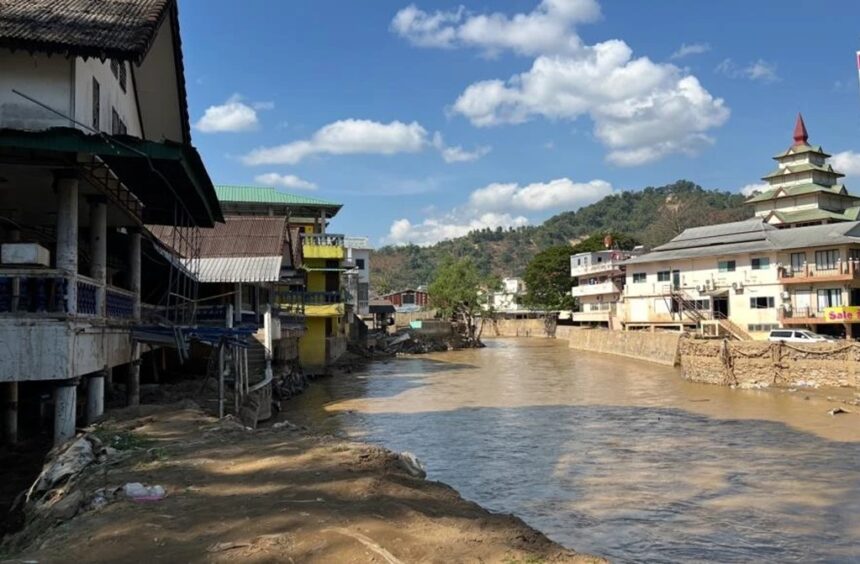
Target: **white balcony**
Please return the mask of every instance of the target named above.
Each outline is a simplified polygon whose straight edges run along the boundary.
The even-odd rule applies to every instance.
[[[620,294],[621,290],[618,285],[611,281],[607,281],[602,283],[581,285],[572,288],[571,295],[576,298],[580,297],[613,294]]]
[[[608,261],[581,266],[578,267],[574,266],[571,267],[571,277],[575,277],[594,274],[614,272],[619,272],[623,269],[619,261]]]

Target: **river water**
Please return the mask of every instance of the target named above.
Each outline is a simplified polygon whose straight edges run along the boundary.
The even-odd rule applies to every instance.
[[[684,382],[677,370],[644,362],[574,351],[557,341],[533,339],[489,340],[487,348],[375,362],[352,374],[319,381],[286,408],[291,417],[397,450],[414,452],[426,466],[429,478],[448,483],[466,497],[492,510],[514,514],[565,546],[621,561],[679,562],[702,561],[837,562],[860,561],[860,414],[827,415],[834,404],[822,396],[801,392],[741,390]]]

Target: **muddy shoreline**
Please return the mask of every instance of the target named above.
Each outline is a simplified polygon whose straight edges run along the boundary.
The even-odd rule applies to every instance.
[[[464,499],[448,485],[416,477],[398,455],[382,448],[313,432],[287,423],[253,431],[232,420],[218,421],[190,402],[165,406],[147,406],[110,412],[96,433],[101,437],[133,437],[127,450],[112,451],[104,462],[91,464],[64,489],[63,498],[80,491],[83,502],[76,510],[63,507],[63,515],[48,512],[31,521],[24,530],[4,540],[3,556],[14,561],[62,562],[76,561],[105,562],[147,560],[206,562],[237,560],[252,562],[599,562],[603,559],[577,554],[555,543],[514,516],[492,513]],[[87,509],[86,502],[99,488],[114,488],[130,482],[164,486],[168,495],[162,500],[139,503],[121,497],[98,509]]]

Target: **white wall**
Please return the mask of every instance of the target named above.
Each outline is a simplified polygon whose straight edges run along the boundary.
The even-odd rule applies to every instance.
[[[42,130],[47,128],[60,126],[69,127],[71,122],[15,94],[12,90],[15,89],[29,96],[69,117],[73,117],[73,93],[71,85],[73,69],[71,60],[59,56],[31,55],[21,51],[12,52],[0,49],[0,128],[9,128],[27,130]]]
[[[129,135],[141,137],[141,128],[131,74],[130,65],[126,63],[119,63],[127,66],[126,92],[121,89],[118,79],[113,75],[109,59],[103,62],[96,59],[77,59],[74,66],[75,86],[75,118],[88,126],[92,127],[92,103],[93,77],[97,80],[100,86],[100,131],[112,134],[112,109],[115,109],[127,127]]]

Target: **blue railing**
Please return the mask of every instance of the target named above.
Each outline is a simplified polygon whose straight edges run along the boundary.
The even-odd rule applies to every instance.
[[[135,298],[133,294],[123,292],[113,289],[106,289],[105,303],[106,317],[111,318],[116,318],[129,319],[134,317],[134,312]]]
[[[77,280],[77,313],[83,315],[97,315],[97,294],[98,286],[82,280]]]

